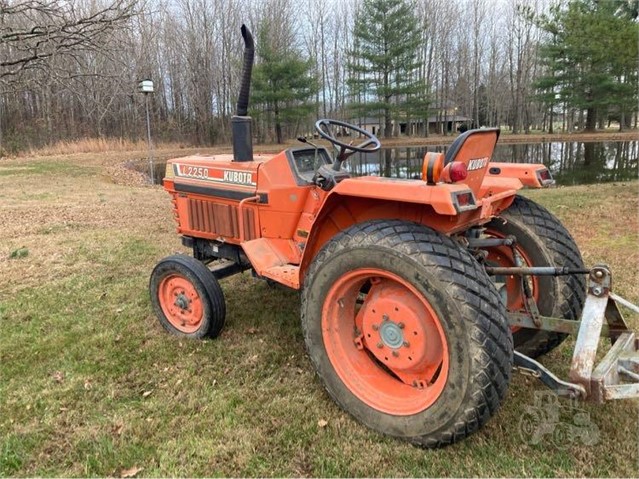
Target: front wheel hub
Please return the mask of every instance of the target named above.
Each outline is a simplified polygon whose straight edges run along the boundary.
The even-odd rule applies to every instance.
[[[190,302],[188,298],[186,297],[184,293],[180,293],[177,297],[174,304],[179,308],[183,310],[188,309]]]
[[[180,275],[174,274],[164,277],[158,286],[158,299],[163,312],[167,319],[175,328],[184,333],[193,333],[199,328],[202,322],[204,313],[204,306],[196,288],[191,281]]]

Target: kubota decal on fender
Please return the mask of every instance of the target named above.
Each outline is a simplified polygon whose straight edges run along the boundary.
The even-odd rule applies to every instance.
[[[469,162],[467,168],[468,171],[478,170],[483,168],[487,165],[489,161],[489,157],[483,157],[485,158],[471,159]]]

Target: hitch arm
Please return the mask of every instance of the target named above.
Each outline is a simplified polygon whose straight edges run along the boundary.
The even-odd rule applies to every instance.
[[[515,351],[514,354],[514,363],[516,367],[522,374],[532,376],[537,378],[552,390],[559,396],[574,399],[586,397],[586,392],[583,386],[562,380],[555,375],[541,364],[529,357]]]
[[[585,269],[562,267],[484,267],[488,275],[517,275],[552,276],[575,275],[591,273],[589,269]]]
[[[572,358],[568,381],[561,380],[538,362],[515,351],[515,366],[522,372],[538,378],[558,395],[601,403],[608,400],[619,399],[639,398],[639,340],[634,332],[630,331],[616,303],[622,304],[635,312],[639,312],[639,307],[612,293],[612,284],[611,273],[606,265],[597,265],[590,271],[586,301],[579,321],[572,321],[559,318],[539,317],[540,325],[535,324],[530,314],[510,313],[510,324],[536,329],[576,334],[577,336]],[[599,341],[602,335],[609,337],[613,345],[601,360],[596,364]]]

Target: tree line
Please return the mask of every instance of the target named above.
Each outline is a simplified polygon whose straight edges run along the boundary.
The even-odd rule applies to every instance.
[[[0,151],[11,152],[56,142],[87,137],[120,137],[134,140],[144,137],[144,96],[136,91],[139,79],[153,79],[156,91],[149,97],[154,139],[206,145],[228,142],[241,71],[242,42],[238,27],[245,22],[255,34],[257,50],[251,105],[258,141],[273,142],[309,132],[318,117],[331,117],[353,122],[378,121],[378,133],[387,136],[402,134],[422,135],[455,133],[456,127],[501,126],[516,132],[591,129],[609,126],[637,127],[638,0],[571,0],[536,2],[502,0],[91,0],[0,0]]]

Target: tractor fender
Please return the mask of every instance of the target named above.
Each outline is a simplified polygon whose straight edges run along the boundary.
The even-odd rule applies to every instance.
[[[402,180],[396,181],[378,178],[356,178],[342,181],[323,198],[319,195],[313,200],[314,195],[309,195],[309,201],[315,205],[307,204],[306,212],[302,214],[296,232],[295,243],[299,245],[301,250],[300,267],[300,284],[302,284],[305,272],[312,260],[326,242],[342,231],[355,224],[374,219],[398,219],[427,225],[443,233],[448,233],[465,227],[469,217],[479,210],[458,213],[453,197],[455,192],[470,192],[467,186],[446,184],[430,186],[421,181]]]
[[[435,185],[429,185],[421,180],[411,180],[369,176],[346,179],[337,184],[330,192],[329,196],[337,195],[405,203],[414,203],[431,206],[436,213],[443,215],[457,215],[458,211],[455,204],[455,193],[470,192],[469,186],[462,184],[449,184],[443,183]]]

